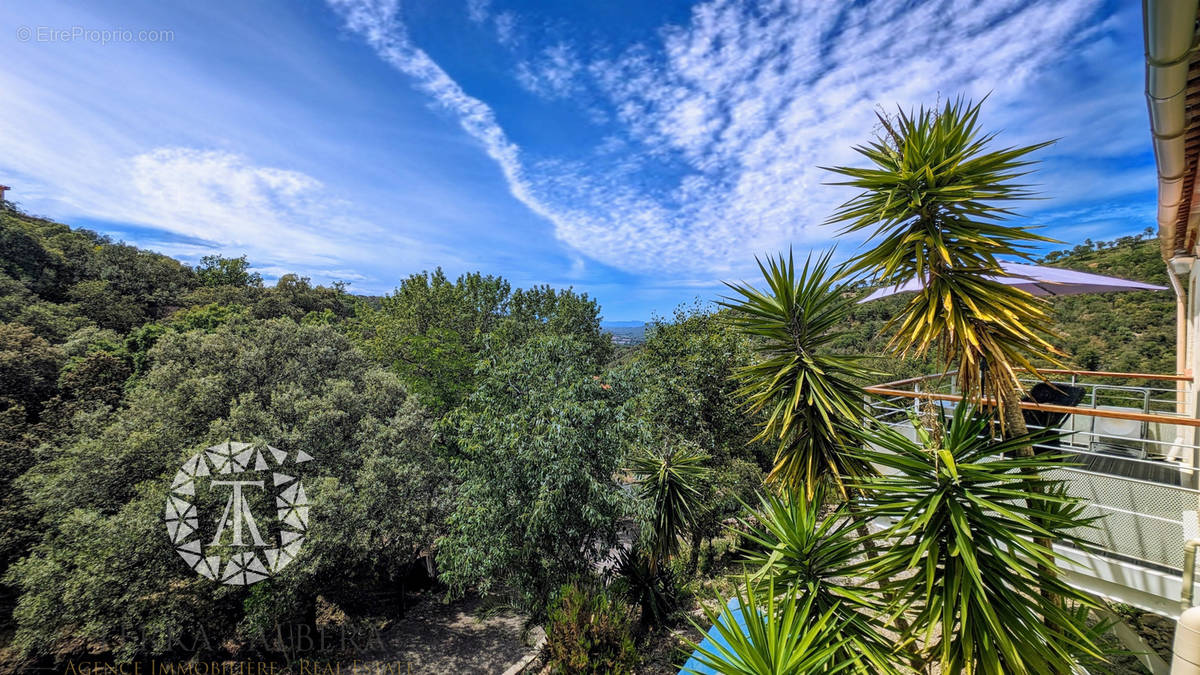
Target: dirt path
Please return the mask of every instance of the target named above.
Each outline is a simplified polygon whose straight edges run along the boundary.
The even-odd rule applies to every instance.
[[[405,616],[381,634],[382,647],[376,646],[361,655],[362,665],[358,672],[403,675],[411,673],[499,674],[520,660],[530,649],[523,640],[523,617],[509,610],[481,614],[479,600],[470,598],[448,605],[442,604],[437,598],[427,596],[408,608]]]

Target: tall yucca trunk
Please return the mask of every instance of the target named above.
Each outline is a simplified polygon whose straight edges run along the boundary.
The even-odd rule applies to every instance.
[[[1001,394],[999,402],[999,414],[1003,422],[1002,435],[1007,439],[1025,436],[1028,432],[1020,404],[1019,392],[1009,387],[1005,387],[1000,390]],[[1020,457],[1032,457],[1036,453],[1032,445],[1022,445],[1015,453]],[[1053,543],[1049,538],[1037,537],[1033,540],[1039,545],[1051,550]],[[1056,572],[1039,564],[1038,569],[1043,574],[1051,577],[1056,576]],[[1042,588],[1041,594],[1052,602],[1058,602],[1052,593]],[[1030,490],[1035,495],[1041,490],[1036,487]],[[1046,619],[1047,626],[1053,628],[1052,622]],[[1032,502],[1036,500],[1036,495],[1026,501]],[[1044,523],[1034,520],[1035,524],[1040,526]],[[1031,475],[1031,480],[1036,479],[1037,475]]]

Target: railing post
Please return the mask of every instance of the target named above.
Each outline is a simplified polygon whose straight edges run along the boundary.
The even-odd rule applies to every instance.
[[[1200,427],[1192,427],[1191,454],[1191,464],[1190,481],[1192,489],[1200,489]]]
[[[1089,426],[1088,449],[1092,448],[1097,439],[1096,432],[1096,415],[1089,415]],[[1097,407],[1097,385],[1093,384],[1091,388],[1091,407],[1094,411]]]
[[[1200,539],[1189,539],[1184,546],[1184,564],[1182,572],[1181,598],[1180,602],[1182,611],[1186,611],[1192,607],[1194,592],[1194,586],[1196,551],[1198,545],[1200,547]]]
[[[1150,391],[1148,387],[1143,392],[1143,412],[1150,415]],[[1142,421],[1140,430],[1142,440],[1148,439],[1150,432],[1150,423],[1147,421]],[[1146,444],[1142,444],[1143,449],[1146,449]]]

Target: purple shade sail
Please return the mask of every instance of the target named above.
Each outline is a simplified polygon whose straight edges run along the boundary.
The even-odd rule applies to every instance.
[[[1000,262],[1001,267],[1009,276],[993,276],[988,278],[999,283],[1018,287],[1036,296],[1056,296],[1080,294],[1143,290],[1166,290],[1166,287],[1134,281],[1060,268],[1005,262]],[[922,280],[915,278],[901,285],[877,289],[858,302],[863,303],[901,293],[920,291],[924,284]]]

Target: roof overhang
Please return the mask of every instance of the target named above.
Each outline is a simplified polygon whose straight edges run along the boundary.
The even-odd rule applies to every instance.
[[[1146,92],[1158,177],[1158,231],[1164,259],[1195,254],[1200,220],[1200,183],[1197,179],[1197,159],[1200,154],[1200,61],[1194,48],[1197,35],[1197,15],[1200,0],[1143,0],[1146,58]]]

